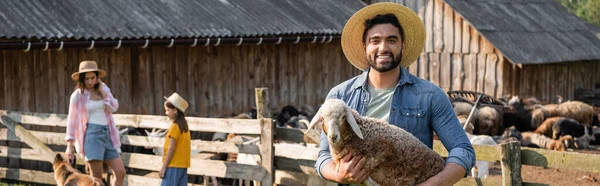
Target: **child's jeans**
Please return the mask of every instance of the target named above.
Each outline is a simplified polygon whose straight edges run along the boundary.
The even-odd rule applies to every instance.
[[[162,181],[161,186],[187,186],[188,177],[187,174],[187,168],[176,168],[168,167],[166,171]]]

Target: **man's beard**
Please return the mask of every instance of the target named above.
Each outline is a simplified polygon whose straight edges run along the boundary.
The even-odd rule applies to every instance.
[[[367,61],[370,67],[375,70],[382,73],[387,72],[397,67],[400,65],[402,57],[402,52],[400,52],[399,57],[400,58],[396,59],[396,55],[390,53],[391,63],[386,63],[379,65],[376,63],[377,55],[376,55],[372,58],[371,59],[368,55],[367,57]]]

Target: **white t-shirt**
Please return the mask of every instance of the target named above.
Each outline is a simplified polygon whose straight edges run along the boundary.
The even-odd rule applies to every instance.
[[[104,100],[90,100],[90,101],[87,106],[88,114],[88,123],[91,123],[101,125],[107,125],[107,119],[105,113],[105,109]]]

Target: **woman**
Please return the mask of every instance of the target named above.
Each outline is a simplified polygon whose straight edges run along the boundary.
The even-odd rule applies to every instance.
[[[67,121],[67,133],[65,138],[67,142],[66,154],[69,159],[74,159],[74,149],[88,162],[91,170],[92,176],[102,179],[103,167],[103,162],[106,162],[111,169],[115,176],[111,185],[122,186],[124,181],[125,171],[123,163],[120,157],[120,143],[118,134],[112,114],[118,109],[118,100],[113,97],[109,88],[99,79],[106,76],[106,72],[98,68],[95,61],[82,61],[79,66],[79,71],[71,75],[72,79],[78,83],[70,98],[70,103]]]

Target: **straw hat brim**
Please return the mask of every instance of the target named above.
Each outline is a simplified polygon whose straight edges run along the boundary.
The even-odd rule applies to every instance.
[[[87,69],[89,70],[84,70],[77,72],[76,72],[72,74],[72,78],[74,81],[78,81],[79,79],[79,74],[84,73],[97,71],[98,73],[98,78],[104,78],[106,75],[107,74],[106,71],[99,69]]]
[[[164,96],[163,96],[165,100],[169,102],[175,107],[182,112],[183,112],[184,114],[187,109],[187,105],[188,105],[186,101],[181,98],[181,97],[177,95],[177,98],[173,98],[176,99],[180,99],[179,101],[175,100],[170,100],[168,97]]]
[[[425,41],[425,30],[423,22],[415,12],[405,6],[395,3],[386,2],[384,3],[378,3],[367,6],[361,9],[350,18],[344,27],[341,37],[341,43],[343,51],[348,61],[357,68],[364,71],[369,65],[366,60],[365,46],[363,42],[363,35],[365,28],[365,20],[374,18],[377,15],[394,14],[398,20],[403,29],[404,35],[404,51],[402,55],[401,65],[406,68],[416,61],[424,47]]]

